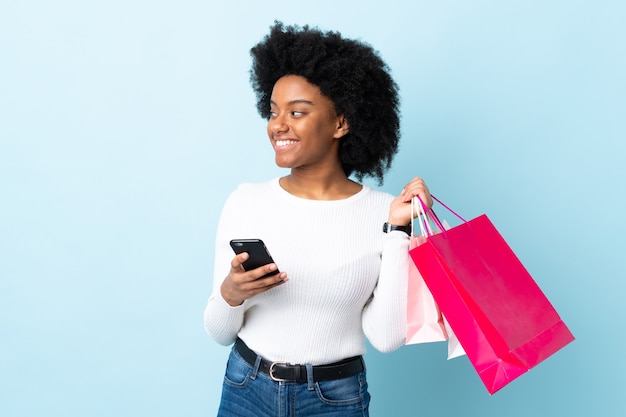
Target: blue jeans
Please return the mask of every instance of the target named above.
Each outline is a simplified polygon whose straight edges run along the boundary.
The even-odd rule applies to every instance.
[[[261,357],[257,357],[256,366],[250,366],[233,348],[227,363],[218,417],[285,417],[296,416],[300,417],[311,416],[338,417],[367,417],[370,398],[368,391],[365,372],[346,378],[329,381],[313,382],[311,376],[308,383],[276,382],[267,375],[257,371]],[[310,365],[308,374],[313,375]]]

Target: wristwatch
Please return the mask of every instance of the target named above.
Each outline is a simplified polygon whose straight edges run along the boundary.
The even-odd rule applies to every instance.
[[[411,235],[412,229],[410,224],[405,226],[401,226],[390,224],[386,222],[385,222],[383,226],[383,232],[388,233],[397,230],[405,232],[407,235]]]

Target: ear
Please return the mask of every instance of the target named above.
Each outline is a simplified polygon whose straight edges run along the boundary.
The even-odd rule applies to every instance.
[[[337,123],[334,138],[338,139],[346,135],[349,131],[349,124],[347,120],[344,115],[340,115],[337,119]]]

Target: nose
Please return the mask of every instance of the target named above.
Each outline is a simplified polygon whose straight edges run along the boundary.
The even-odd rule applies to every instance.
[[[285,117],[279,114],[274,114],[268,121],[268,129],[271,133],[276,134],[287,132],[290,129],[286,121]]]

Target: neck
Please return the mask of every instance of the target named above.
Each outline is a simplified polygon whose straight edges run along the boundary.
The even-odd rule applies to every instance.
[[[355,182],[346,177],[344,173],[327,176],[322,176],[302,175],[292,170],[291,174],[281,178],[279,182],[282,188],[291,194],[299,197],[314,200],[337,200],[347,198],[361,191],[362,185]]]

